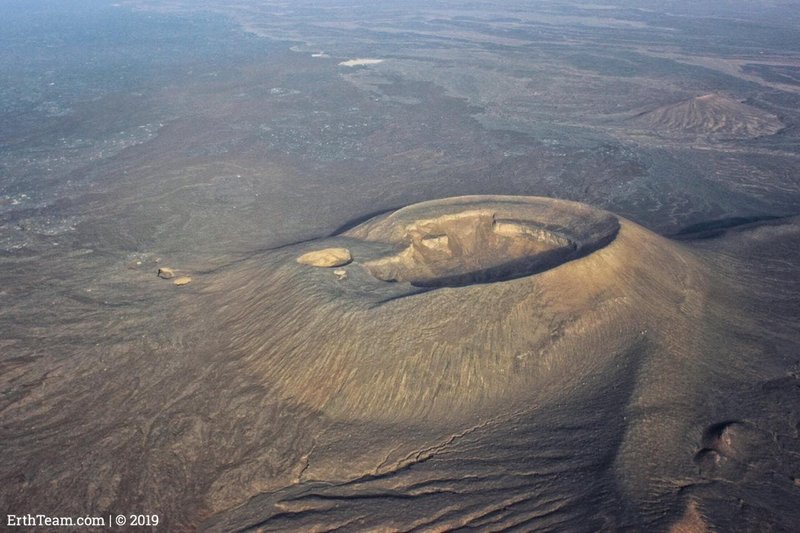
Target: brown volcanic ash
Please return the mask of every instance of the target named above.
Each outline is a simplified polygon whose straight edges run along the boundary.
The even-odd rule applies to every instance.
[[[713,366],[737,367],[737,362],[720,362],[729,324],[730,309],[712,296],[729,292],[709,263],[688,249],[625,220],[581,204],[544,198],[481,196],[423,202],[368,221],[339,236],[285,250],[266,265],[255,261],[218,280],[211,298],[224,301],[218,320],[231,335],[231,357],[242,357],[247,374],[258,377],[283,400],[318,413],[326,423],[304,460],[297,484],[267,493],[205,524],[213,528],[253,526],[295,529],[334,527],[441,530],[458,526],[593,529],[629,521],[657,517],[664,527],[679,520],[689,504],[696,514],[702,499],[683,500],[697,475],[697,461],[709,421],[691,414],[703,400]],[[294,256],[327,246],[348,248],[354,256],[345,281],[329,271],[296,264]],[[750,431],[748,444],[765,441]]]
[[[575,414],[569,423],[586,423],[587,432],[559,451],[544,443],[524,443],[533,434],[549,434],[542,426],[533,431],[528,416],[537,411],[546,419],[557,411],[539,408],[554,402],[574,401],[588,379],[601,389],[620,387],[601,402],[621,408],[630,389],[632,356],[657,344],[672,343],[671,350],[685,357],[703,324],[703,299],[708,282],[705,267],[688,250],[610,214],[575,203],[542,198],[468,197],[417,204],[367,222],[340,236],[306,244],[242,265],[216,281],[207,295],[220,310],[214,321],[230,336],[229,356],[240,361],[244,374],[257,377],[282,400],[316,412],[329,424],[316,438],[299,479],[342,482],[377,475],[372,488],[349,487],[334,497],[346,499],[363,491],[403,491],[428,478],[431,473],[414,474],[404,469],[466,441],[479,448],[492,469],[508,470],[507,461],[525,461],[518,449],[541,446],[544,454],[576,453],[583,468],[595,460],[608,461],[608,451],[594,455],[594,446],[612,446],[594,430],[605,408],[592,409],[587,419]],[[213,523],[222,528],[275,514],[265,527],[314,527],[353,517],[313,512],[321,502],[261,503]],[[556,481],[543,473],[541,479],[518,480],[528,493],[476,497],[477,516],[494,513],[506,498],[519,498],[523,514],[543,512],[536,499],[548,500],[546,485]],[[296,264],[296,256],[329,246],[351,249],[354,259],[343,282],[327,270]],[[381,510],[368,527],[410,528],[414,516],[404,518],[372,501]],[[477,478],[466,492],[488,489],[484,464],[462,475]],[[458,525],[469,513],[440,520],[441,527]],[[576,518],[582,504],[566,505],[563,512]],[[283,522],[284,511],[308,521]],[[464,485],[453,476],[442,485]]]
[[[340,235],[268,251],[199,278],[175,297],[180,300],[170,322],[174,344],[155,358],[115,353],[115,367],[82,366],[80,377],[60,376],[65,398],[77,390],[91,391],[60,407],[57,420],[80,419],[79,427],[50,423],[34,398],[5,411],[7,456],[16,458],[2,472],[18,489],[4,494],[4,507],[17,508],[30,500],[63,513],[134,508],[159,512],[170,529],[363,530],[441,530],[458,527],[581,530],[621,529],[642,524],[663,528],[701,520],[712,527],[744,513],[738,501],[749,502],[745,523],[756,524],[773,502],[791,501],[800,467],[800,446],[768,437],[794,431],[800,412],[763,420],[735,405],[710,409],[726,400],[716,390],[742,376],[766,376],[766,360],[755,340],[765,327],[775,327],[769,349],[780,354],[786,326],[753,324],[754,303],[745,314],[736,310],[766,275],[733,275],[727,256],[700,253],[611,214],[576,203],[543,198],[480,196],[425,202],[374,218]],[[354,261],[336,270],[297,263],[306,252],[347,248]],[[798,381],[788,378],[768,390],[785,406]],[[791,523],[800,516],[788,506],[770,523]],[[138,379],[136,387],[120,395],[119,376]],[[746,394],[747,404],[764,408],[764,392]],[[763,486],[771,487],[768,499],[759,499]],[[38,465],[34,476],[25,465]]]
[[[530,198],[477,197],[422,203],[365,223],[332,240],[330,244],[351,249],[355,263],[348,268],[348,280],[341,281],[327,271],[286,261],[255,287],[249,284],[239,290],[259,296],[233,316],[219,318],[242,333],[235,337],[253,365],[249,372],[261,376],[289,397],[337,418],[389,420],[468,416],[478,409],[486,410],[537,384],[544,370],[567,362],[550,351],[563,342],[566,350],[587,349],[616,313],[627,313],[628,290],[609,297],[608,283],[613,284],[620,246],[613,241],[620,227],[617,217],[573,203]],[[264,324],[278,325],[268,335],[273,342],[265,343]],[[227,285],[219,289],[240,298],[238,288]],[[590,251],[606,246],[607,254],[595,258]]]
[[[726,96],[715,94],[708,94],[641,113],[631,120],[634,124],[660,134],[671,136],[700,135],[711,135],[728,138],[752,138],[774,134],[783,129],[784,125],[777,116]]]

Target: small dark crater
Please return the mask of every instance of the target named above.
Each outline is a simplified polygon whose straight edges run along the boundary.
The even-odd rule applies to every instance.
[[[731,457],[736,457],[742,446],[743,442],[749,440],[747,437],[750,428],[746,423],[735,420],[731,420],[713,424],[707,427],[703,433],[702,444],[705,448],[715,450],[724,456]]]
[[[713,470],[722,464],[727,459],[715,450],[707,448],[704,448],[695,454],[694,459],[695,464],[700,468],[701,472],[705,472]]]
[[[694,462],[701,467],[701,471],[707,472],[711,469],[722,469],[719,473],[729,477],[738,478],[754,464],[764,459],[764,450],[769,447],[764,434],[749,422],[738,420],[728,420],[708,425],[703,432],[699,451],[695,456]]]

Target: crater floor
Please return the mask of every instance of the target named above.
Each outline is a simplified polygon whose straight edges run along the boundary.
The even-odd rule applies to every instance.
[[[567,202],[559,202],[547,198],[494,197],[465,197],[421,203],[372,219],[344,234],[360,240],[391,245],[395,250],[363,263],[364,268],[377,279],[388,282],[407,282],[419,287],[460,286],[513,279],[543,271],[601,248],[613,240],[619,229],[619,223],[613,215]]]

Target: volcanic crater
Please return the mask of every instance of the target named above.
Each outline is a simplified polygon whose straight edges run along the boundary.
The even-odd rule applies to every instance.
[[[407,282],[416,287],[458,286],[508,280],[537,273],[587,254],[608,244],[619,230],[619,223],[613,215],[579,208],[574,204],[558,203],[551,200],[490,197],[464,198],[418,204],[369,221],[347,232],[347,236],[371,242],[378,242],[394,246],[394,252],[364,262],[363,267],[375,278],[388,282]]]
[[[611,213],[574,202],[539,197],[463,196],[414,204],[368,220],[337,235],[284,248],[240,264],[210,288],[219,314],[213,321],[236,332],[225,352],[242,355],[251,376],[258,376],[279,396],[337,420],[414,421],[470,418],[480,412],[490,414],[510,400],[521,401],[531,392],[561,391],[563,372],[584,364],[595,367],[638,344],[642,331],[653,330],[676,316],[667,302],[685,302],[701,292],[703,270],[685,249]],[[353,261],[335,270],[296,261],[309,252],[345,249]]]

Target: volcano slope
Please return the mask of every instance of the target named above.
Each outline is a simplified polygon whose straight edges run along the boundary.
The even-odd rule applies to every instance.
[[[438,531],[455,528],[588,531],[627,529],[669,530],[754,529],[765,523],[780,531],[797,523],[800,465],[797,341],[799,224],[792,220],[737,232],[722,239],[693,244],[671,241],[617,216],[574,202],[532,197],[475,196],[424,202],[373,218],[335,236],[269,250],[217,270],[198,274],[167,318],[175,342],[158,357],[117,358],[116,366],[140,381],[128,392],[108,389],[114,368],[84,368],[79,379],[60,372],[65,389],[91,389],[93,398],[62,403],[57,416],[81,420],[79,435],[54,430],[36,397],[7,411],[5,448],[20,466],[5,466],[3,475],[17,484],[9,509],[33,501],[61,512],[126,508],[157,510],[170,529],[206,529]],[[297,258],[331,249],[352,262],[325,268]],[[38,465],[34,478],[23,465]]]
[[[777,116],[726,96],[715,94],[708,94],[643,112],[632,118],[632,125],[663,135],[678,138],[701,136],[708,136],[720,139],[748,139],[775,134],[785,127]]]
[[[733,516],[759,517],[799,494],[791,479],[798,467],[796,439],[787,450],[774,444],[773,434],[796,435],[797,411],[779,429],[744,420],[741,413],[710,414],[701,405],[724,403],[725,389],[740,372],[759,373],[751,357],[762,349],[747,331],[752,319],[738,308],[745,299],[727,260],[724,271],[707,257],[608,213],[570,202],[530,197],[463,197],[417,204],[368,221],[336,237],[284,250],[240,267],[208,286],[207,297],[221,303],[218,321],[231,334],[229,354],[242,362],[242,371],[257,378],[282,400],[318,414],[324,428],[316,433],[294,484],[270,491],[205,525],[222,529],[260,525],[269,529],[364,528],[440,530],[454,527],[593,530],[634,525],[723,524]],[[293,257],[327,247],[349,248],[354,259],[344,280],[329,270],[298,265]],[[797,510],[788,508],[771,522],[778,526],[798,518]],[[766,482],[774,501],[768,504],[757,484]],[[778,394],[789,395],[798,382],[790,378]]]

